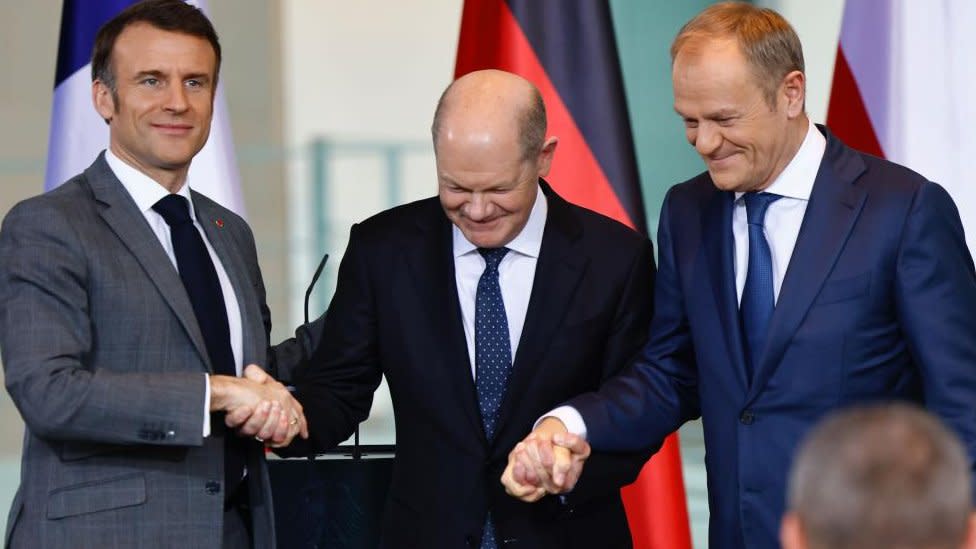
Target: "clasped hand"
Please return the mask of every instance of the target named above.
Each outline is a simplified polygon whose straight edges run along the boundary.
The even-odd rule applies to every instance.
[[[500,480],[508,494],[526,502],[537,501],[547,494],[560,494],[572,491],[582,472],[583,466],[591,451],[589,445],[583,438],[568,432],[562,422],[552,417],[548,417],[509,453],[509,462]]]
[[[239,436],[254,437],[271,447],[277,448],[289,445],[294,437],[308,438],[308,429],[302,406],[281,383],[274,379],[258,366],[252,364],[245,367],[242,377],[212,375],[210,379],[211,387],[211,411],[226,411],[225,423],[228,427],[236,430]]]

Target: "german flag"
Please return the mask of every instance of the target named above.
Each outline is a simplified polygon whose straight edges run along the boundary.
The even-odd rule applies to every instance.
[[[559,152],[550,172],[550,183],[565,199],[613,218],[647,235],[645,216],[629,118],[608,1],[592,0],[466,0],[463,9],[455,78],[476,70],[494,68],[518,74],[537,85],[546,103],[550,134],[560,137]],[[690,549],[691,544],[677,436],[671,435],[661,450],[647,463],[637,481],[622,491],[635,548],[653,549]]]

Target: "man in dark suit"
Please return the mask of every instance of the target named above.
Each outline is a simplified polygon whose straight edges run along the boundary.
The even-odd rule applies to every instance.
[[[354,226],[339,272],[337,291],[326,314],[297,340],[320,339],[307,365],[296,374],[297,396],[309,417],[310,440],[318,450],[340,444],[368,414],[373,392],[385,373],[397,419],[396,459],[382,533],[384,547],[629,547],[631,542],[618,488],[634,480],[648,453],[596,454],[574,493],[532,506],[507,497],[498,481],[510,448],[531,429],[538,416],[568,396],[596,388],[639,350],[651,317],[654,264],[650,241],[619,223],[563,201],[541,178],[547,175],[558,140],[546,136],[545,110],[538,89],[518,76],[498,71],[479,71],[460,78],[444,91],[432,124],[440,196],[391,209]]]
[[[801,44],[793,29],[778,13],[743,3],[722,3],[709,7],[683,27],[672,47],[675,108],[684,121],[687,137],[707,164],[708,171],[671,189],[663,204],[659,230],[659,267],[655,294],[656,312],[645,348],[632,367],[594,393],[582,395],[541,423],[532,440],[514,452],[504,479],[511,494],[530,497],[539,485],[557,493],[570,487],[584,460],[588,445],[578,436],[557,437],[574,452],[553,449],[549,440],[567,427],[600,451],[620,451],[657,444],[686,421],[702,416],[710,506],[710,542],[713,547],[776,548],[789,462],[800,438],[819,418],[837,406],[875,400],[904,400],[922,403],[959,433],[972,455],[976,453],[976,279],[956,207],[942,187],[901,166],[851,150],[822,126],[814,126],[804,113],[805,81]]]
[[[227,427],[283,445],[305,427],[301,407],[257,366],[265,363],[270,325],[251,229],[238,216],[189,188],[188,165],[208,138],[221,52],[213,26],[199,10],[179,0],[154,0],[129,7],[99,31],[93,51],[93,102],[109,126],[110,146],[89,168],[52,192],[18,203],[5,219],[0,234],[0,338],[6,385],[26,424],[20,485],[9,514],[6,544],[13,547],[48,548],[101,547],[274,547],[270,491],[261,442],[239,437]]]

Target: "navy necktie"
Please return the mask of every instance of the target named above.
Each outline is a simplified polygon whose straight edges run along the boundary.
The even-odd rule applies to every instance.
[[[505,248],[479,248],[479,252],[485,260],[486,266],[477,286],[475,310],[475,379],[479,406],[485,433],[490,442],[494,437],[500,405],[505,393],[512,368],[511,345],[507,317],[499,283],[498,265],[509,250]],[[494,549],[498,547],[493,522],[489,512],[484,528],[481,549]]]
[[[170,227],[171,239],[180,277],[189,298],[204,340],[207,352],[215,374],[237,376],[230,339],[226,308],[218,276],[203,239],[190,218],[188,200],[181,195],[169,194],[154,205],[153,209],[160,214]],[[246,467],[242,442],[233,434],[225,431],[222,415],[218,415],[210,421],[214,434],[223,434],[225,445],[225,497],[231,497],[243,476]]]
[[[747,377],[750,382],[756,369],[764,347],[769,325],[775,306],[771,251],[764,234],[764,218],[769,205],[782,196],[769,193],[752,193],[743,195],[747,212],[748,235],[749,239],[747,276],[740,303],[740,311],[746,346]]]

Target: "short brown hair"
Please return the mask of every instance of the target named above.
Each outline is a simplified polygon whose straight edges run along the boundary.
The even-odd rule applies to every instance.
[[[958,438],[929,413],[909,404],[888,404],[852,409],[836,413],[814,429],[799,449],[789,480],[788,507],[796,514],[810,548],[852,549],[915,548],[958,548],[966,537],[971,508],[970,461]]]
[[[730,38],[735,40],[753,70],[769,106],[775,106],[775,95],[783,78],[792,71],[804,72],[805,68],[801,42],[793,27],[776,11],[740,2],[722,2],[710,6],[701,12],[682,27],[673,42],[670,51],[672,63],[681,49],[689,43],[702,38]]]
[[[216,58],[214,85],[218,76],[221,62],[221,49],[216,31],[209,20],[200,9],[181,0],[146,0],[132,5],[107,22],[99,29],[94,42],[92,57],[92,81],[101,81],[111,90],[114,101],[118,106],[117,84],[113,70],[111,57],[114,46],[119,36],[128,26],[138,23],[145,23],[162,30],[175,32],[206,39],[212,45]]]

